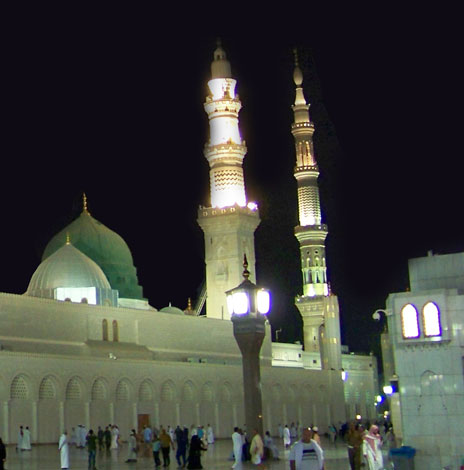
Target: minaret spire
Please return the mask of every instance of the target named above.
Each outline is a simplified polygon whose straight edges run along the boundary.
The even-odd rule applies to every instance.
[[[206,316],[219,319],[230,319],[226,303],[225,292],[235,287],[242,282],[243,260],[243,253],[247,253],[251,270],[250,278],[254,278],[255,268],[254,233],[260,221],[256,205],[248,203],[245,190],[244,175],[242,164],[247,150],[245,142],[241,137],[239,126],[239,112],[242,106],[236,91],[236,81],[232,76],[230,63],[221,42],[218,40],[211,65],[211,78],[208,82],[209,93],[204,105],[209,121],[209,139],[206,143],[204,153],[210,167],[210,207],[202,207],[199,211],[198,222],[204,232],[205,240],[206,286]]]
[[[302,87],[303,81],[303,74],[300,68],[297,51],[294,49],[295,63],[293,75],[295,86],[295,100],[292,109],[295,117],[291,129],[295,141],[296,163],[294,171],[294,176],[297,182],[298,194],[299,225],[295,227],[295,234],[300,246],[300,256],[303,281],[303,295],[296,298],[296,305],[303,319],[304,337],[305,350],[320,354],[321,360],[321,367],[327,369],[333,368],[337,370],[341,369],[341,358],[338,298],[331,294],[327,277],[325,241],[328,233],[327,226],[322,223],[318,183],[319,170],[315,156],[313,144],[314,125],[311,121],[309,113],[309,105],[306,101]]]

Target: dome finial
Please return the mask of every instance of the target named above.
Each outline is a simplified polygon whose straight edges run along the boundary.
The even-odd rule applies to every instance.
[[[66,234],[66,245],[70,245],[71,243],[70,238],[70,234],[68,231]]]
[[[294,55],[295,65],[293,76],[294,82],[297,87],[301,87],[303,80],[303,75],[299,65],[298,54],[298,53],[296,46],[293,50]]]
[[[89,216],[90,214],[89,210],[88,212],[87,198],[86,194],[87,193],[83,192],[83,212],[88,214]]]

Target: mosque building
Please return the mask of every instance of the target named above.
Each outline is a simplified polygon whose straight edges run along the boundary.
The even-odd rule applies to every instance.
[[[204,233],[206,278],[206,316],[189,304],[185,311],[173,306],[156,309],[144,298],[130,249],[122,238],[91,215],[85,196],[81,215],[50,240],[24,294],[0,293],[0,434],[5,443],[15,443],[20,425],[29,426],[34,443],[57,442],[61,431],[83,424],[87,429],[115,422],[125,439],[131,428],[141,428],[145,423],[154,426],[211,424],[217,437],[230,437],[234,426],[244,426],[243,383],[240,351],[234,338],[224,293],[242,282],[243,254],[247,256],[251,280],[256,281],[254,233],[260,222],[258,206],[247,200],[242,162],[248,149],[240,134],[239,115],[241,104],[225,51],[219,44],[214,52],[208,96],[204,105],[209,121],[210,135],[204,151],[210,170],[210,206],[198,208],[198,222]],[[304,345],[272,342],[270,324],[266,323],[266,335],[261,351],[261,370],[264,428],[276,436],[278,424],[317,424],[323,433],[331,423],[338,424],[359,414],[366,418],[375,418],[374,398],[377,393],[377,366],[375,357],[342,353],[337,297],[330,292],[326,269],[325,242],[328,227],[322,223],[317,182],[318,170],[312,140],[314,129],[302,88],[303,74],[296,63],[294,77],[296,92],[292,130],[296,147],[295,177],[298,185],[299,225],[294,230],[300,246],[304,293],[295,300],[304,322]]]

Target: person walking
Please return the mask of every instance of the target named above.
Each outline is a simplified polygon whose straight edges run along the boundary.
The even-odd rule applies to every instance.
[[[291,441],[290,431],[287,424],[285,426],[283,430],[283,441],[285,449],[287,449],[290,447]]]
[[[361,450],[363,443],[363,439],[360,431],[358,426],[354,422],[350,422],[348,430],[345,434],[345,441],[347,445],[348,455],[351,470],[360,470],[361,466]]]
[[[239,432],[239,428],[238,427],[234,427],[234,431],[232,435],[233,451],[234,459],[235,459],[234,463],[231,468],[241,468],[242,456],[242,451],[243,441],[242,436]]]
[[[95,461],[96,457],[97,443],[97,438],[94,433],[92,429],[90,429],[86,437],[86,441],[88,453],[88,470],[96,470]]]
[[[154,463],[155,463],[155,467],[158,468],[161,466],[161,462],[159,456],[160,451],[161,447],[161,444],[159,439],[157,433],[154,433],[153,436],[152,447]]]
[[[60,455],[61,469],[68,469],[69,467],[69,445],[67,436],[67,432],[65,429],[60,437],[58,448],[60,452]]]
[[[369,470],[379,470],[383,469],[383,458],[381,449],[382,445],[382,439],[381,439],[378,426],[372,425],[370,428],[368,433],[364,435],[363,448],[363,455],[366,460]]]
[[[97,436],[98,442],[98,450],[101,451],[103,450],[104,442],[104,432],[101,427],[102,426],[98,426]]]
[[[7,456],[6,452],[6,448],[1,438],[0,439],[0,470],[4,470],[4,466],[6,461]]]
[[[290,450],[289,456],[290,470],[322,470],[324,467],[323,449],[312,438],[312,431],[308,428],[304,428],[302,432],[302,438],[294,444]]]
[[[259,434],[257,429],[253,429],[253,437],[251,441],[250,448],[251,462],[259,468],[264,468],[262,461],[264,454],[264,446],[262,438]]]
[[[137,442],[135,429],[132,429],[128,439],[128,456],[126,462],[127,463],[133,462],[137,462]]]
[[[188,469],[193,470],[202,469],[201,458],[201,451],[206,451],[207,449],[203,444],[202,440],[200,439],[198,435],[194,435],[191,439],[189,450],[188,463]]]
[[[188,437],[188,428],[184,426],[184,429],[179,432],[176,432],[176,440],[177,444],[176,457],[177,462],[179,467],[185,468],[187,462],[187,458],[186,453],[187,455]],[[182,464],[181,462],[182,459]]]
[[[22,450],[30,451],[31,449],[31,434],[28,426],[26,426],[25,430],[24,428],[24,433],[22,446]]]
[[[170,463],[170,452],[171,448],[175,448],[172,440],[169,434],[163,429],[162,429],[160,437],[161,450],[163,458],[163,467],[168,467]]]

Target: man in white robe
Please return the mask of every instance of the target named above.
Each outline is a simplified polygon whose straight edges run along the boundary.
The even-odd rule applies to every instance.
[[[69,448],[67,436],[67,431],[65,430],[61,436],[59,442],[59,446],[61,465],[61,469],[68,469],[69,467]]]
[[[383,457],[381,448],[382,446],[382,440],[380,436],[379,429],[376,425],[372,425],[368,433],[364,436],[363,447],[363,455],[367,462],[369,470],[383,470]]]
[[[25,430],[24,428],[24,433],[22,447],[23,450],[27,450],[30,451],[31,449],[31,434],[28,426],[26,426]]]
[[[243,441],[242,436],[238,431],[238,427],[234,427],[234,433],[232,434],[233,452],[234,458],[235,460],[233,465],[232,466],[233,469],[241,469],[242,467],[242,453]]]
[[[213,429],[210,424],[208,424],[207,431],[207,443],[209,444],[213,444],[214,442],[214,436]]]
[[[18,435],[17,449],[19,450],[23,450],[24,433],[23,426],[21,425],[19,430]]]
[[[283,430],[283,440],[284,446],[287,450],[289,448],[291,443],[290,431],[287,425],[286,424]]]

